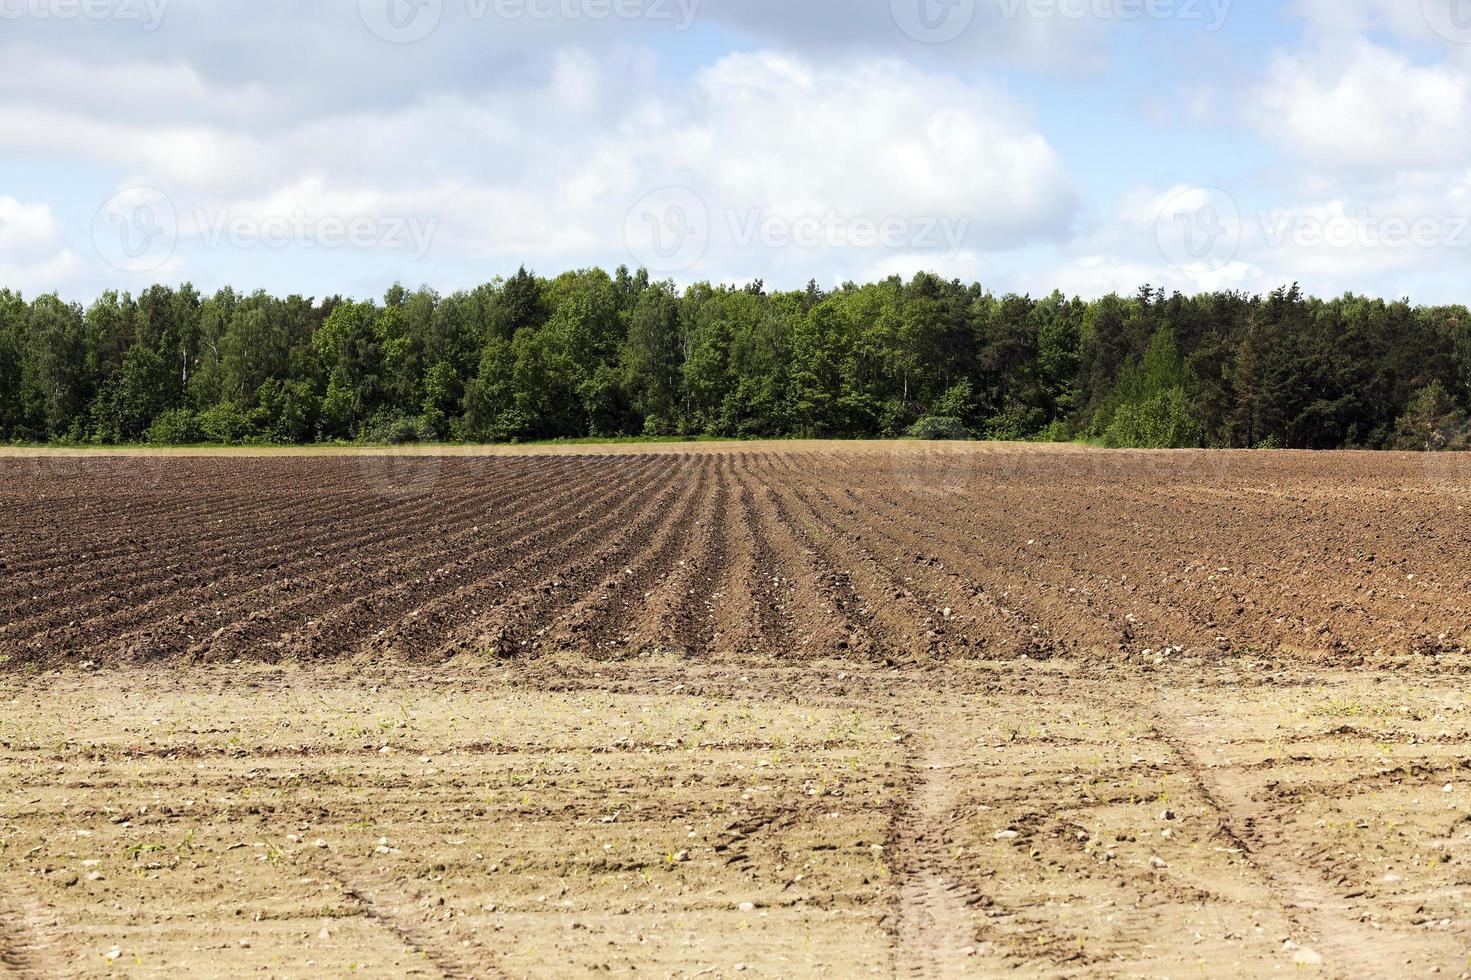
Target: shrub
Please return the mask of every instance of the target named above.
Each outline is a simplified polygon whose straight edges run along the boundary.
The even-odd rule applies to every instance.
[[[1063,419],[1058,419],[1047,425],[1036,437],[1040,442],[1053,443],[1064,443],[1074,441],[1077,437],[1076,429],[1071,423]]]
[[[407,417],[397,413],[384,411],[374,415],[364,426],[358,438],[361,443],[377,445],[400,445],[436,442],[439,436],[432,422],[421,417]]]
[[[958,418],[943,416],[929,416],[919,420],[908,431],[909,437],[922,440],[968,440],[973,438],[972,434]]]
[[[1184,391],[1178,387],[1136,402],[1127,402],[1119,406],[1103,434],[1104,444],[1111,448],[1182,448],[1191,444],[1193,425]]]
[[[274,442],[287,444],[304,443],[311,440],[320,410],[320,401],[307,383],[269,380],[257,390],[260,407],[255,411],[256,428]]]
[[[158,445],[187,445],[202,441],[203,433],[196,415],[192,410],[180,408],[165,411],[156,417],[147,429],[145,438],[148,443]]]
[[[254,434],[254,428],[249,417],[231,402],[222,402],[198,414],[198,424],[204,438],[212,442],[230,445],[242,443]]]
[[[1471,440],[1468,436],[1468,417],[1438,380],[1416,391],[1405,412],[1397,421],[1394,444],[1396,448],[1413,451],[1463,451],[1471,447]]]
[[[992,417],[987,423],[986,432],[989,439],[1008,441],[1023,441],[1033,438],[1045,422],[1045,413],[1039,409],[1027,407],[1015,401],[1009,401],[1003,411]]]

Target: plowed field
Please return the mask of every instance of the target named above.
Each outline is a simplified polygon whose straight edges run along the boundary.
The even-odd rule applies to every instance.
[[[0,456],[0,975],[802,976],[1465,976],[1471,967],[1471,721],[1466,700],[1471,628],[1471,459],[1357,454],[1108,453],[1066,448],[787,444],[506,455]]]
[[[846,449],[492,457],[169,458],[164,457],[1,459],[0,652],[15,664],[323,659],[379,654],[424,661],[467,652],[507,658],[555,648],[613,657],[661,651],[699,657],[774,653],[797,659],[837,654],[893,664],[961,656],[1095,656],[1108,663],[1166,655],[1328,659],[1341,664],[1459,655],[1471,632],[1471,483],[1412,456],[1128,453],[908,446]]]

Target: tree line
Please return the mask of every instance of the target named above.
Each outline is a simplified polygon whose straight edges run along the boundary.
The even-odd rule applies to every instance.
[[[137,296],[109,291],[88,306],[0,289],[0,440],[31,443],[120,444],[511,441],[582,437],[899,437],[1090,440],[1117,447],[1466,449],[1471,387],[1471,320],[1464,306],[1419,306],[1351,295],[1327,301],[1305,296],[1295,284],[1262,296],[1229,291],[1189,296],[1148,288],[1093,300],[1001,294],[927,274],[825,291],[812,284],[802,291],[652,281],[645,271],[585,269],[546,279],[525,270],[451,296],[393,286],[379,303],[220,291],[206,298],[191,286],[153,286]]]

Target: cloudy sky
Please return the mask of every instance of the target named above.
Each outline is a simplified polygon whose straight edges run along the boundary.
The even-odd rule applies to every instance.
[[[1182,289],[1267,289],[1295,279],[1317,295],[1355,291],[1436,303],[1471,296],[1471,0],[235,0],[0,0],[0,285],[75,298],[160,281],[377,297],[394,280],[451,291],[512,272],[522,262],[547,275],[581,266],[647,265],[657,276],[795,287],[933,270],[1002,291],[1131,292],[1144,282]]]

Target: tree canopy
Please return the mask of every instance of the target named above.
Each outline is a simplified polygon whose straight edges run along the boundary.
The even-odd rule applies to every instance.
[[[763,285],[677,287],[640,271],[588,269],[544,279],[522,268],[514,276],[446,296],[395,285],[377,302],[220,292],[202,297],[192,286],[154,286],[137,296],[109,291],[87,306],[0,290],[0,440],[82,443],[503,441],[616,436],[830,437],[927,436],[1060,440],[1086,437],[1121,447],[1465,448],[1471,395],[1471,320],[1464,306],[1427,307],[1350,295],[1330,300],[1307,297],[1295,284],[1262,296],[1225,292],[1189,296],[1152,289],[1094,299],[1005,295],[927,274],[835,289],[768,292]]]

